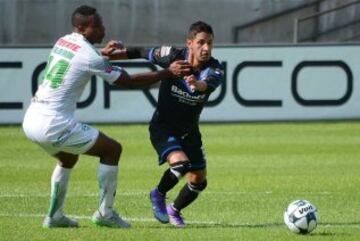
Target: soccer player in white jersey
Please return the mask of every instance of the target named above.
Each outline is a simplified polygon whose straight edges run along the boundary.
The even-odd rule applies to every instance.
[[[190,71],[185,64],[179,62],[161,71],[130,75],[122,69],[111,65],[107,58],[103,57],[101,53],[109,55],[112,51],[121,48],[116,41],[110,41],[100,52],[92,45],[101,42],[105,35],[105,29],[100,16],[94,8],[87,6],[79,6],[72,15],[73,33],[59,39],[51,51],[46,68],[43,82],[39,87],[25,115],[23,125],[24,132],[29,139],[38,144],[50,154],[55,157],[58,161],[51,178],[51,197],[49,211],[43,223],[43,227],[51,228],[56,227],[79,227],[78,222],[64,215],[63,209],[67,188],[71,171],[77,161],[80,153],[99,157],[98,179],[100,188],[100,203],[91,220],[97,225],[119,228],[127,228],[131,225],[122,219],[113,208],[114,199],[117,186],[118,164],[122,149],[121,144],[91,126],[81,123],[74,119],[74,112],[76,108],[76,104],[91,76],[96,75],[115,85],[132,88],[138,88],[148,86],[161,79],[166,79],[172,76],[184,76]]]

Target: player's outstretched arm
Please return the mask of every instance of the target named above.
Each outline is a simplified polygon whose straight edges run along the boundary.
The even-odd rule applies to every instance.
[[[121,75],[114,83],[115,85],[128,88],[142,88],[147,87],[161,80],[164,80],[186,76],[190,74],[192,69],[190,64],[182,60],[174,61],[168,68],[162,70],[150,72],[135,74],[129,75],[125,70]]]
[[[108,47],[109,43],[106,47],[101,50],[102,54],[103,55],[109,58],[109,60],[116,60],[131,59],[135,59],[140,58],[147,59],[150,51],[150,49],[139,47],[124,48],[122,44],[122,48],[117,47],[109,46]]]
[[[100,50],[102,55],[107,57],[110,59],[111,56],[115,54],[113,53],[117,53],[118,60],[119,59],[127,59],[127,57],[125,49],[123,44],[121,41],[111,40],[106,44],[106,46]]]

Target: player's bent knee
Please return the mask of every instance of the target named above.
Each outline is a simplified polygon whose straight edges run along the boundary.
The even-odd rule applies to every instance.
[[[112,158],[113,159],[119,159],[119,158],[121,154],[123,149],[121,144],[118,142],[112,139],[111,144],[109,144],[107,149],[106,150],[106,155]]]
[[[118,155],[120,156],[122,152],[123,148],[121,144],[118,142],[114,141],[115,143],[115,149]]]
[[[60,152],[55,155],[55,156],[58,160],[58,164],[62,167],[66,168],[70,168],[70,169],[74,167],[77,162],[80,156],[72,154],[63,152]]]
[[[120,158],[120,156],[122,152],[122,148],[121,144],[116,141],[111,139],[111,142],[108,142],[107,146],[103,148],[103,150],[100,156],[100,162],[107,165],[118,165]]]
[[[171,164],[170,170],[178,179],[185,175],[186,173],[190,171],[191,165],[189,161],[178,161],[178,162]]]
[[[199,193],[206,189],[207,185],[207,180],[204,181],[200,183],[193,183],[189,182],[188,185],[188,186],[191,191]]]

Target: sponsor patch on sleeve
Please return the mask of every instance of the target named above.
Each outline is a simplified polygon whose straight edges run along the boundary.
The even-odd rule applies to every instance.
[[[223,70],[219,69],[221,68],[216,68],[214,72],[216,75],[223,75],[224,74]]]
[[[120,68],[116,66],[108,66],[105,68],[105,72],[108,73],[110,73],[114,71],[118,72],[121,71],[121,68]]]
[[[171,48],[171,46],[162,46],[160,50],[160,57],[164,57],[170,54]]]

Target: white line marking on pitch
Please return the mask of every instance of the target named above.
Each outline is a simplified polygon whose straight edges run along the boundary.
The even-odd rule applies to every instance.
[[[255,192],[237,191],[239,192],[233,191],[210,191],[202,193],[202,195],[270,195],[275,194],[271,191]],[[49,197],[50,195],[51,194],[39,193],[0,193],[0,198],[15,198],[36,197]],[[149,192],[144,191],[141,191],[137,192],[120,192],[116,194],[119,196],[143,196],[148,195]],[[78,193],[72,194],[71,191],[68,195],[68,197],[97,197],[99,193]],[[306,193],[299,192],[293,193],[299,195],[305,194],[310,195],[331,195],[331,192],[323,191],[325,192],[313,193]]]
[[[186,222],[189,224],[204,225],[212,225],[216,226],[217,225],[227,227],[240,227],[249,228],[254,227],[261,228],[281,226],[285,226],[286,225],[278,224],[274,224],[268,223],[260,224],[238,223],[224,223],[212,221],[199,221],[197,220],[191,221],[190,220]],[[4,213],[0,213],[0,217],[33,218],[41,218],[45,217],[45,214],[32,214],[20,213],[16,214]],[[360,225],[351,223],[349,224],[343,223],[345,224],[328,224],[330,223],[322,224],[320,222],[319,226],[325,228],[341,227],[348,228],[360,228]],[[126,220],[134,222],[153,222],[158,223],[158,221],[153,218],[148,218],[124,217]],[[90,216],[76,215],[68,215],[71,217],[82,220],[90,220],[91,218]]]

